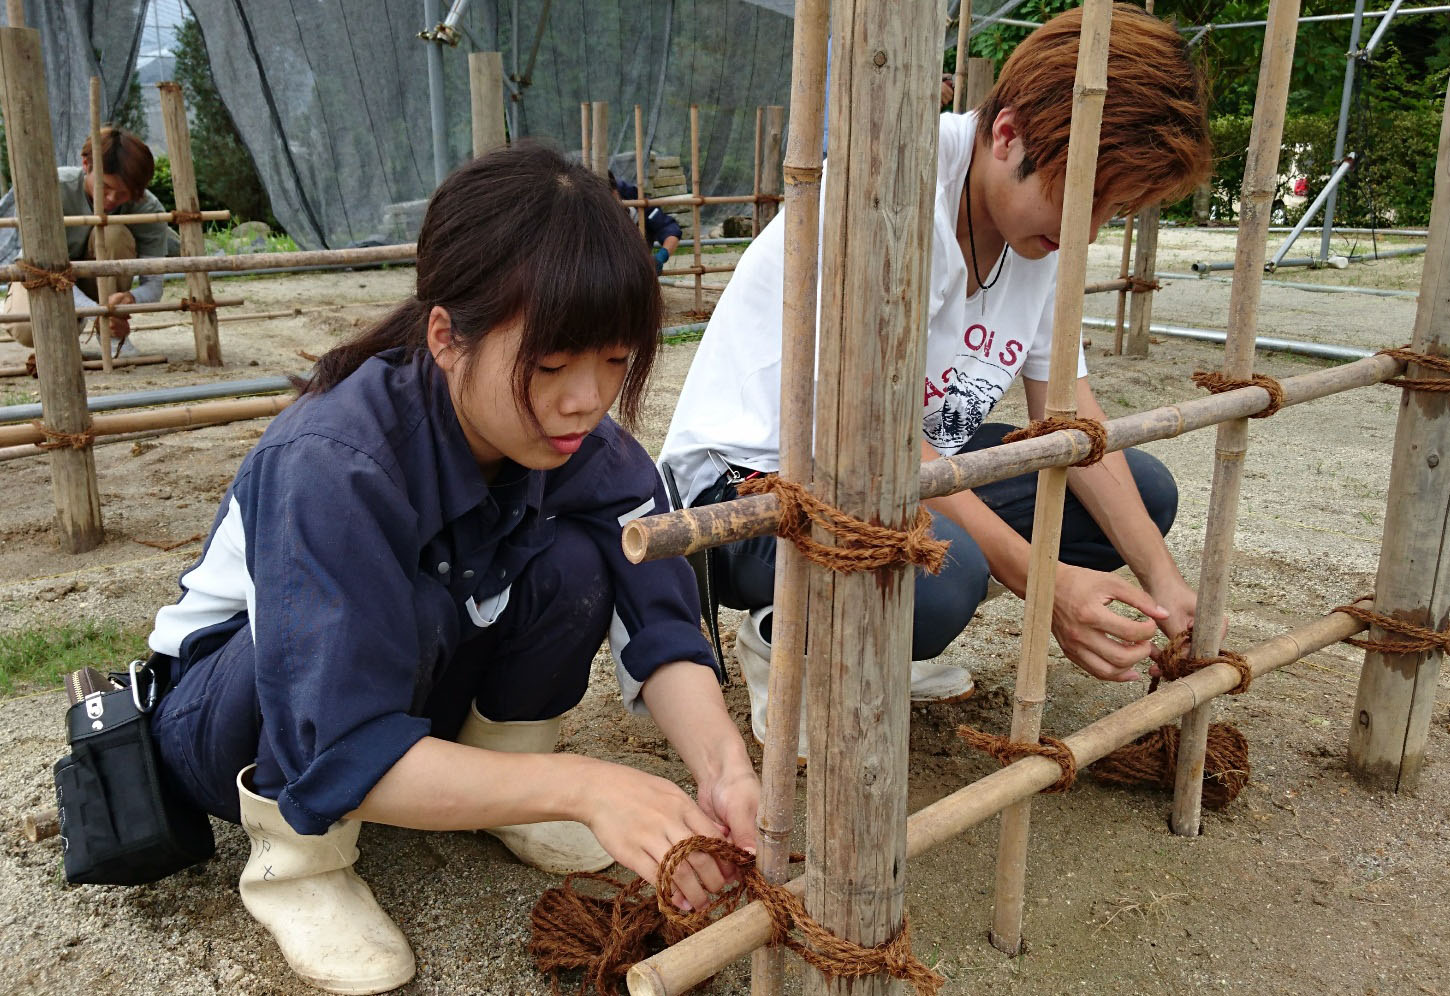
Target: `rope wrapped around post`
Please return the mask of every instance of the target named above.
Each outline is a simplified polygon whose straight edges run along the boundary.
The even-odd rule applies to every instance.
[[[1386,355],[1403,360],[1407,363],[1414,363],[1450,375],[1450,358],[1417,352],[1407,346],[1382,350],[1376,355]],[[1450,391],[1450,377],[1438,379],[1421,379],[1400,377],[1382,382],[1383,383],[1409,390],[1432,392],[1443,392]]]
[[[173,220],[175,224],[198,223],[203,222],[203,215],[201,211],[186,211],[178,210],[173,213]]]
[[[15,264],[30,277],[22,281],[22,286],[30,292],[46,286],[60,293],[68,292],[75,284],[74,268],[68,263],[62,270],[51,270],[36,266],[22,259],[16,259]]]
[[[179,309],[183,312],[205,312],[216,311],[218,306],[215,302],[211,302],[189,298],[182,298],[178,303]]]
[[[614,993],[632,965],[648,956],[651,949],[674,943],[699,930],[748,901],[761,901],[774,927],[770,944],[783,944],[830,979],[854,979],[886,973],[913,985],[920,996],[935,996],[945,981],[911,953],[908,922],[891,940],[870,948],[833,936],[807,914],[803,901],[781,886],[769,883],[755,867],[753,855],[722,839],[697,836],[677,842],[661,860],[653,898],[647,895],[648,884],[641,878],[627,883],[598,873],[576,873],[567,877],[563,885],[542,894],[531,915],[532,933],[529,948],[540,971],[549,975],[555,996],[562,993],[558,972],[581,968],[585,974],[581,994],[591,986],[602,996]],[[683,913],[669,903],[676,868],[697,851],[739,868],[739,884],[721,893],[701,909]],[[575,881],[597,881],[615,890],[614,896],[590,896],[576,891]]]
[[[1069,466],[1084,467],[1100,462],[1106,454],[1107,431],[1104,425],[1095,419],[1081,418],[1069,418],[1053,416],[1043,420],[1032,421],[1027,427],[1014,430],[1003,436],[1002,442],[1007,443],[1046,435],[1056,431],[1071,429],[1079,430],[1088,436],[1090,441],[1090,452],[1083,458]]]
[[[51,428],[39,420],[32,420],[30,424],[45,436],[45,441],[34,443],[38,449],[49,450],[64,448],[84,449],[92,444],[95,438],[95,433],[89,429],[80,433],[68,433]]]
[[[1239,653],[1221,648],[1216,656],[1201,658],[1193,658],[1189,656],[1192,637],[1191,627],[1170,641],[1163,653],[1159,668],[1159,675],[1152,678],[1149,687],[1149,694],[1156,690],[1161,681],[1173,681],[1186,676],[1213,664],[1225,663],[1234,667],[1239,675],[1239,683],[1227,692],[1231,695],[1238,695],[1248,690],[1253,678],[1252,670],[1244,657]]]
[[[1249,416],[1251,418],[1266,418],[1275,414],[1283,407],[1286,397],[1283,387],[1277,379],[1264,374],[1254,374],[1250,379],[1244,380],[1231,379],[1220,372],[1197,371],[1190,376],[1195,385],[1216,394],[1253,386],[1262,387],[1269,395],[1270,400],[1268,406],[1261,411]]]
[[[1396,633],[1409,638],[1401,641],[1383,641],[1348,637],[1343,641],[1359,648],[1384,654],[1406,655],[1438,650],[1443,654],[1450,653],[1450,631],[1437,631],[1354,605],[1338,606],[1334,611],[1344,613],[1390,633]]]
[[[1162,289],[1161,283],[1157,280],[1147,280],[1140,278],[1131,276],[1127,278],[1129,289],[1134,293],[1155,292]]]
[[[909,563],[922,567],[932,574],[940,573],[949,544],[931,536],[931,514],[919,505],[915,523],[906,531],[873,524],[852,517],[816,497],[800,484],[771,475],[742,481],[736,488],[740,495],[774,493],[780,503],[781,512],[776,534],[795,544],[806,558],[823,567],[842,573],[850,573]],[[809,535],[812,522],[819,525],[841,541],[840,546],[830,546],[816,541]]]
[[[986,753],[1005,766],[1025,756],[1041,756],[1046,757],[1058,764],[1062,773],[1056,782],[1042,790],[1046,794],[1067,792],[1075,782],[1077,771],[1076,760],[1071,751],[1063,741],[1043,735],[1038,744],[1018,743],[1005,736],[989,734],[964,724],[957,727],[957,734],[968,746]]]

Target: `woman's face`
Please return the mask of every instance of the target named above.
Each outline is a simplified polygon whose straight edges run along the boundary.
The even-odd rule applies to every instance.
[[[530,469],[552,469],[565,463],[613,405],[624,383],[631,353],[627,347],[544,355],[530,376],[528,393],[538,425],[517,403],[512,378],[523,327],[518,322],[494,330],[480,339],[472,364],[464,364],[462,352],[450,344],[448,313],[436,306],[429,317],[429,347],[448,382],[455,411],[470,447],[488,479],[492,477],[505,457]]]

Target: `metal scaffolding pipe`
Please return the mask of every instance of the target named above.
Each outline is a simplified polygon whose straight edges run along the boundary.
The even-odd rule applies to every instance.
[[[1332,345],[1259,336],[1255,342],[1256,348],[1273,352],[1283,352],[1325,359],[1349,361],[1362,359],[1374,355],[1375,351],[1357,347]],[[1150,327],[1150,332],[1170,337],[1224,344],[1227,334],[1223,331],[1154,323]],[[1084,326],[1095,328],[1113,328],[1115,323],[1108,319],[1084,317],[1082,321]]]
[[[88,398],[87,408],[91,413],[218,398],[237,397],[291,391],[294,385],[285,376],[263,378],[133,392]],[[42,418],[42,405],[37,403],[0,407],[0,423],[32,420]]]
[[[1266,285],[1316,292],[1333,293],[1353,293],[1386,297],[1417,299],[1419,294],[1414,291],[1359,287],[1351,285],[1320,284],[1267,279],[1261,282]],[[1228,284],[1232,284],[1232,278],[1210,276],[1205,274],[1154,272],[1155,279],[1208,281]]]
[[[435,181],[435,187],[442,184],[448,173],[448,163],[444,106],[444,82],[441,43],[432,33],[440,23],[439,0],[423,0],[424,16],[425,21],[423,37],[427,46],[426,61]]]
[[[1273,272],[1279,265],[1305,228],[1327,202],[1331,202],[1339,185],[1355,164],[1355,153],[1345,154],[1338,167],[1265,266],[1265,272]],[[1321,259],[1328,259],[1329,236],[1332,231],[1332,206],[1326,211],[1326,225],[1323,238]],[[1338,158],[1342,153],[1342,148],[1335,153]]]
[[[1338,162],[1344,159],[1349,114],[1359,53],[1357,49],[1364,14],[1365,0],[1356,0],[1353,17],[1352,26],[1334,148],[1333,161]],[[1337,184],[1332,181],[1327,187],[1327,203],[1324,210],[1324,223],[1322,228],[1319,258],[1326,261],[1329,257],[1335,207],[1337,203]],[[1390,19],[1386,15],[1385,24]]]
[[[1403,0],[1394,0],[1390,7],[1385,13],[1383,19],[1372,35],[1362,52],[1362,57],[1366,60],[1370,59],[1388,27],[1402,4]]]
[[[1379,251],[1340,257],[1345,260],[1345,266],[1351,263],[1425,254],[1427,246],[1417,246],[1407,248]],[[1195,274],[1234,270],[1234,265],[1232,261],[1217,262],[1199,261],[1190,265]],[[1330,265],[1321,260],[1308,257],[1299,257],[1281,260],[1274,269],[1299,266],[1318,267]],[[1333,268],[1343,268],[1338,265]]]

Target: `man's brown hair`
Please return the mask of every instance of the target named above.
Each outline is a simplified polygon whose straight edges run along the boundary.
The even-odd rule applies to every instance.
[[[1116,2],[1113,7],[1107,70],[1107,83],[1094,189],[1095,199],[1118,203],[1128,211],[1162,200],[1175,200],[1191,191],[1211,173],[1211,149],[1206,112],[1207,94],[1204,78],[1189,58],[1185,41],[1172,26],[1135,6]],[[1082,23],[1081,7],[1053,17],[1020,43],[1004,65],[1000,78],[978,110],[977,142],[990,143],[992,124],[1000,111],[1011,107],[1024,152],[1019,179],[1037,171],[1049,191],[1065,177],[1076,66]]]
[[[148,146],[137,136],[125,130],[108,126],[101,129],[102,161],[106,175],[119,177],[131,194],[131,201],[139,198],[153,178],[155,166],[153,155]],[[82,147],[81,154],[83,162],[87,168],[92,168],[92,142],[88,136]]]

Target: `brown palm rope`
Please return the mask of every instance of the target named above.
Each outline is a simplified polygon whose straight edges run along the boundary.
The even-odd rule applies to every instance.
[[[1102,781],[1128,786],[1146,785],[1171,790],[1175,787],[1177,759],[1180,732],[1177,726],[1165,725],[1115,750],[1087,768],[1089,774]],[[1247,783],[1250,775],[1247,739],[1233,725],[1213,722],[1209,727],[1204,761],[1203,804],[1212,810],[1222,809],[1232,802]]]
[[[194,299],[192,298],[182,298],[178,303],[179,309],[184,312],[208,312],[217,311],[218,305],[214,302]]]
[[[931,514],[919,506],[915,523],[906,531],[865,522],[844,513],[816,497],[800,484],[771,475],[747,479],[736,487],[739,494],[774,493],[780,503],[781,511],[777,534],[795,544],[806,558],[819,565],[841,573],[850,573],[909,563],[918,565],[934,575],[941,570],[949,544],[931,536]],[[812,523],[820,526],[841,541],[841,545],[833,546],[815,541],[810,534]]]
[[[1398,619],[1351,604],[1338,607],[1332,611],[1344,613],[1379,628],[1388,633],[1397,633],[1409,639],[1395,641],[1348,637],[1343,641],[1360,648],[1385,654],[1415,654],[1438,650],[1442,653],[1450,653],[1450,631],[1436,631],[1404,620]]]
[[[1191,378],[1194,384],[1215,394],[1251,387],[1260,387],[1269,394],[1269,404],[1262,410],[1249,416],[1253,418],[1266,418],[1275,414],[1283,407],[1285,400],[1285,393],[1281,383],[1277,379],[1261,374],[1254,374],[1250,379],[1244,380],[1233,379],[1220,372],[1196,371]]]
[[[1072,752],[1063,741],[1042,735],[1038,744],[1021,743],[1015,742],[1008,737],[989,734],[966,725],[959,725],[956,733],[968,746],[986,753],[1005,766],[1027,756],[1041,756],[1049,758],[1059,765],[1061,774],[1057,781],[1041,791],[1048,793],[1060,793],[1068,791],[1075,782],[1077,771],[1076,761]]]
[[[1159,667],[1160,674],[1150,681],[1149,694],[1156,690],[1161,681],[1173,681],[1214,664],[1225,663],[1234,667],[1239,675],[1239,682],[1227,694],[1236,695],[1247,691],[1253,679],[1252,669],[1242,654],[1221,648],[1217,655],[1203,658],[1189,657],[1192,638],[1191,627],[1171,640],[1164,652]]]
[[[68,292],[75,284],[74,268],[68,263],[62,270],[51,270],[36,266],[23,259],[17,259],[15,264],[30,276],[22,281],[22,285],[26,290],[33,291],[46,286],[60,293]]]
[[[1043,420],[1033,420],[1027,427],[1014,430],[1003,437],[1002,442],[1007,443],[1042,436],[1057,431],[1071,429],[1079,430],[1089,437],[1090,447],[1088,455],[1071,465],[1081,467],[1089,466],[1102,460],[1106,453],[1107,430],[1103,424],[1097,420],[1084,418],[1069,418],[1053,416]]]
[[[203,219],[201,211],[186,211],[178,210],[173,212],[172,218],[175,224],[200,223]]]
[[[50,427],[39,420],[32,420],[30,424],[43,434],[45,441],[35,443],[38,449],[47,450],[63,448],[83,449],[91,445],[95,438],[95,432],[88,429],[79,433],[67,433]]]
[[[1162,284],[1156,280],[1146,280],[1136,277],[1128,277],[1129,288],[1133,293],[1155,292],[1162,289]]]
[[[1413,363],[1450,375],[1450,358],[1415,351],[1407,346],[1382,350],[1376,355],[1387,355],[1404,361],[1408,364]],[[1433,379],[1420,379],[1400,377],[1383,382],[1390,385],[1406,389],[1431,392],[1443,392],[1450,391],[1450,377]]]
[[[944,981],[911,953],[908,923],[892,939],[871,948],[833,936],[807,914],[802,901],[782,886],[768,882],[754,866],[754,856],[726,841],[698,836],[676,842],[660,864],[653,897],[646,892],[648,886],[641,878],[627,882],[594,873],[578,873],[568,876],[562,886],[545,891],[533,910],[530,950],[540,971],[549,976],[554,994],[561,994],[560,971],[582,969],[581,995],[592,987],[601,996],[612,996],[633,965],[655,951],[691,935],[747,901],[761,901],[772,921],[771,945],[785,945],[830,979],[855,979],[884,973],[912,984],[921,996],[935,996]],[[678,866],[697,851],[739,868],[739,884],[725,890],[700,909],[683,913],[668,902]],[[600,882],[613,895],[588,895],[575,888],[575,882]]]

